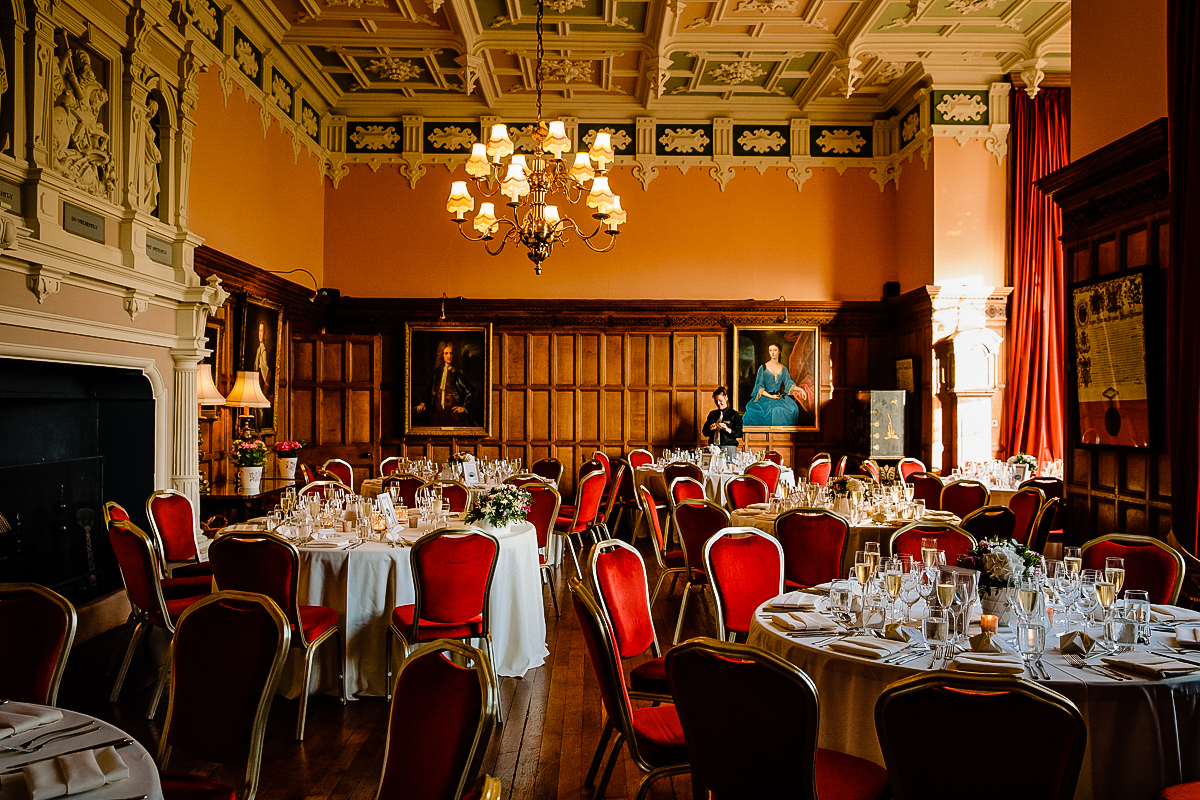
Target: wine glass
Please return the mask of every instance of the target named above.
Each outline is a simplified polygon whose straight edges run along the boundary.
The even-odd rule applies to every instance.
[[[935,662],[945,651],[949,637],[949,625],[948,612],[943,609],[932,609],[922,621],[922,633],[930,649],[933,653]]]
[[[956,589],[956,585],[953,580],[939,574],[937,578],[936,592],[940,608],[944,609],[948,613],[954,611],[953,607],[958,594]],[[954,617],[952,614],[949,619],[952,626],[954,621]]]
[[[934,610],[931,603],[932,598],[936,595],[937,581],[937,573],[931,568],[922,566],[917,569],[916,584],[918,596],[925,601],[927,612]]]
[[[1018,582],[1016,588],[1016,601],[1015,609],[1020,622],[1024,623],[1029,622],[1036,609],[1040,589],[1035,579],[1031,578],[1021,578]]]
[[[1100,603],[1097,582],[1102,579],[1098,571],[1089,569],[1080,572],[1079,589],[1080,595],[1077,604],[1084,618],[1084,624],[1085,629],[1093,614]]]
[[[919,574],[924,568],[917,565],[909,555],[906,561],[902,555],[901,562],[903,573],[901,588],[901,601],[906,605],[904,622],[909,624],[912,620],[912,608],[921,597],[919,590]]]
[[[883,574],[883,583],[889,602],[885,619],[885,624],[894,611],[894,607],[901,594],[903,579],[903,563],[897,558],[889,558],[882,563]]]
[[[877,541],[868,541],[863,544],[864,549],[872,563],[872,569],[877,568],[880,562],[880,543]]]
[[[933,568],[937,563],[937,555],[939,551],[936,538],[930,537],[926,537],[921,539],[921,555],[922,561],[927,568]]]
[[[1125,578],[1125,572],[1124,559],[1121,557],[1107,557],[1105,561],[1104,575],[1106,580],[1114,584],[1116,596],[1119,596],[1122,589]]]
[[[1079,547],[1063,547],[1063,561],[1067,566],[1068,570],[1075,575],[1079,574],[1082,569],[1082,549]]]

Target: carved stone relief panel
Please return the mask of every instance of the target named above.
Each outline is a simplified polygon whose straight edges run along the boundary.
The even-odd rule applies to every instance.
[[[102,59],[65,38],[54,58],[51,76],[51,94],[53,98],[53,134],[52,163],[55,169],[88,193],[106,200],[112,200],[116,185],[116,167],[109,130],[109,95],[105,87],[109,65]]]

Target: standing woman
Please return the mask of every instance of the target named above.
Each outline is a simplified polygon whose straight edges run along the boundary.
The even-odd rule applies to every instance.
[[[804,404],[806,389],[793,381],[786,367],[780,361],[781,350],[777,344],[772,343],[768,347],[769,360],[758,368],[751,399],[746,405],[743,420],[744,426],[793,426],[797,424],[800,410]]]

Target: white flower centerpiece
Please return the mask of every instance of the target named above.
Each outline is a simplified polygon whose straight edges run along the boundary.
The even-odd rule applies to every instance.
[[[519,487],[510,485],[502,485],[484,492],[476,498],[465,516],[465,521],[489,533],[500,534],[509,530],[514,523],[526,521],[532,497],[528,491]]]
[[[1032,570],[1040,561],[1039,554],[1014,540],[995,537],[979,541],[975,548],[958,558],[957,565],[979,571],[979,598],[984,613],[998,615],[1000,625],[1010,624],[1014,615],[1011,590],[1021,578],[1032,575]]]

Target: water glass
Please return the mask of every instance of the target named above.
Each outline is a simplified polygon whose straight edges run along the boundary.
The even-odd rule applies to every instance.
[[[1137,643],[1139,626],[1137,621],[1114,613],[1105,622],[1105,638],[1115,645],[1117,652],[1127,652],[1132,651]]]
[[[1137,644],[1150,644],[1151,607],[1148,592],[1144,590],[1127,590],[1125,595],[1123,616],[1136,622],[1138,627],[1137,634]]]
[[[926,641],[936,654],[946,646],[949,632],[949,626],[948,611],[936,609],[931,611],[922,621],[922,633]]]
[[[831,584],[829,598],[831,611],[838,621],[844,621],[850,618],[854,594],[851,585],[847,582],[838,581]]]
[[[1035,661],[1041,658],[1045,650],[1046,634],[1046,629],[1043,625],[1031,623],[1019,623],[1017,627],[1017,640],[1018,650],[1023,660],[1028,661]]]

